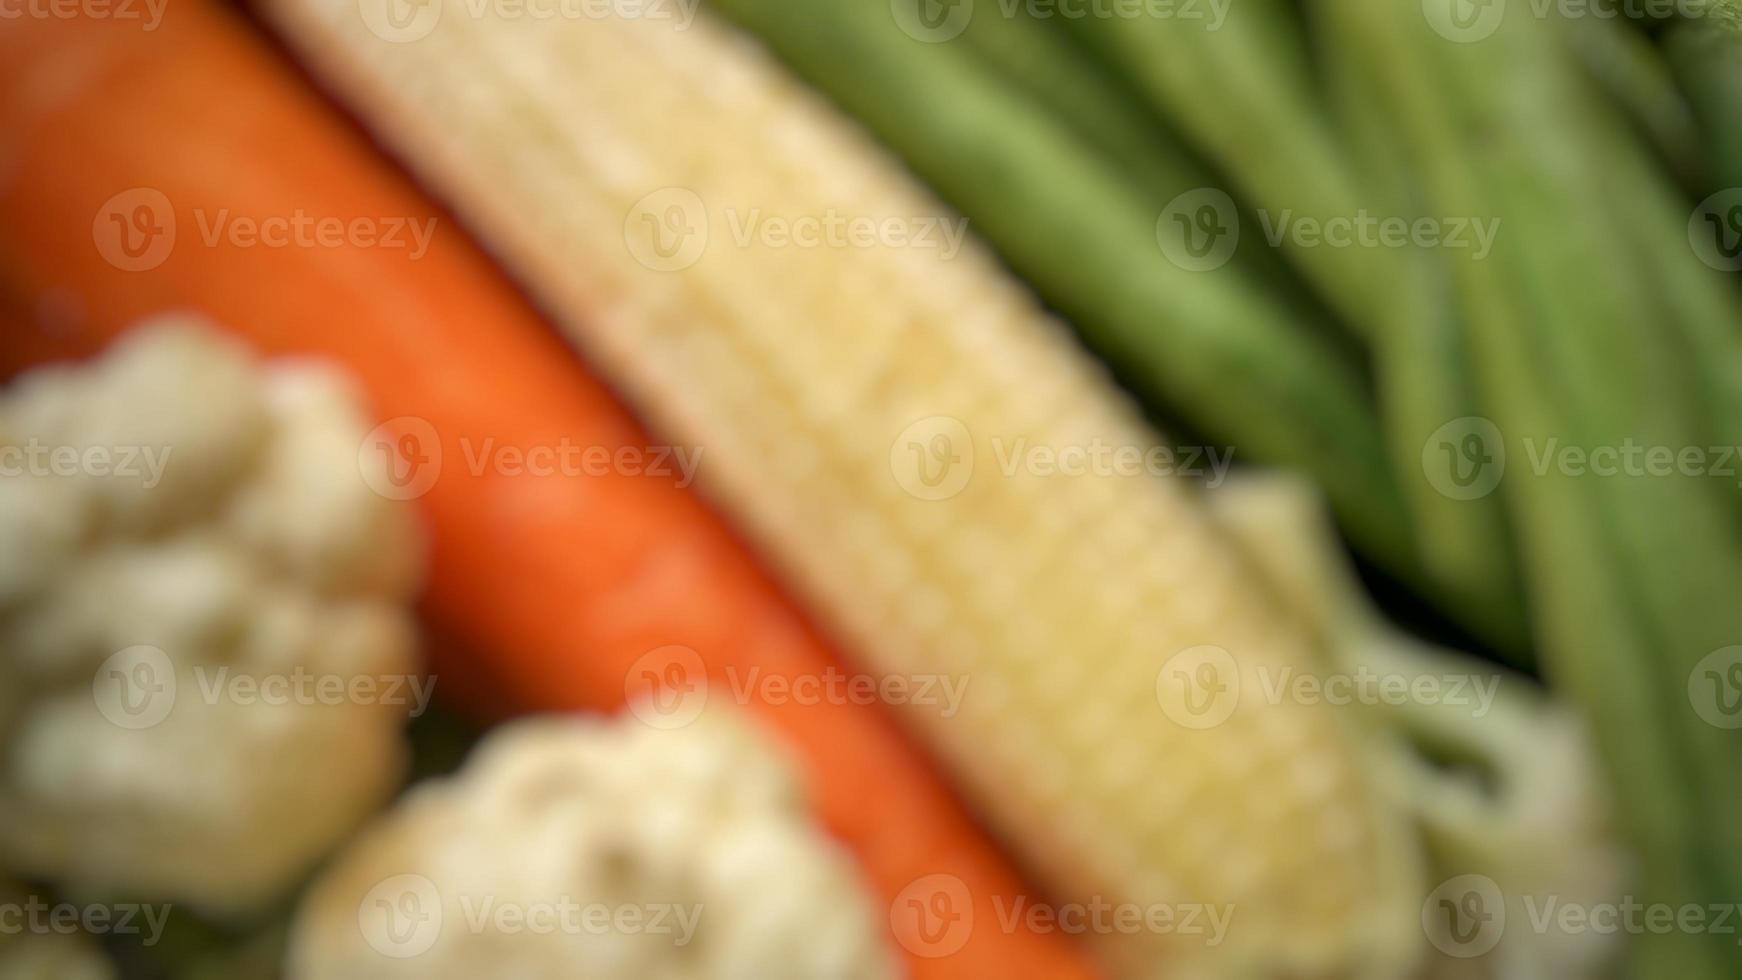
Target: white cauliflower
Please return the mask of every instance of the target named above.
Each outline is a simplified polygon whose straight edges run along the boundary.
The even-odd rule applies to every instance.
[[[0,396],[0,864],[69,885],[183,901],[209,911],[242,911],[278,896],[381,803],[401,779],[405,752],[401,725],[428,690],[418,671],[408,604],[421,558],[410,514],[370,490],[359,402],[340,376],[311,362],[256,363],[237,345],[187,317],[140,326],[94,363],[32,371]]]
[[[810,820],[791,768],[743,719],[713,707],[689,727],[662,731],[625,718],[554,717],[517,722],[491,735],[457,777],[419,787],[356,843],[308,892],[291,935],[288,974],[291,980],[471,980],[488,975],[533,980],[852,980],[895,976],[882,940],[881,918],[844,855]]]

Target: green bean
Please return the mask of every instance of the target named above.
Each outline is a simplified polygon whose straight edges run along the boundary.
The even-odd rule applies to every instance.
[[[1069,22],[1082,40],[1119,69],[1162,116],[1175,119],[1188,135],[1198,141],[1275,223],[1285,214],[1322,222],[1357,217],[1363,204],[1348,162],[1327,117],[1301,44],[1292,32],[1294,14],[1282,0],[1240,0],[1227,6],[1225,20],[1213,29],[1200,22],[1174,17],[1082,18]],[[1395,255],[1382,248],[1296,247],[1284,239],[1284,251],[1352,327],[1370,338],[1389,325],[1383,287],[1396,276]]]
[[[1455,423],[1481,415],[1463,336],[1451,266],[1440,251],[1418,245],[1402,250],[1400,274],[1383,291],[1390,324],[1373,342],[1378,374],[1381,418],[1390,441],[1397,477],[1410,506],[1425,570],[1473,629],[1516,662],[1527,661],[1528,634],[1514,540],[1499,496],[1479,482],[1486,474],[1474,470],[1469,493],[1460,492],[1468,459],[1443,455],[1441,449],[1459,450],[1464,429]],[[1431,216],[1432,205],[1415,175],[1423,169],[1378,89],[1340,63],[1332,73],[1333,94],[1367,186],[1385,194],[1386,213],[1412,218]]]
[[[1632,215],[1616,207],[1587,155],[1625,143],[1556,49],[1559,23],[1512,9],[1497,34],[1478,44],[1451,44],[1429,34],[1417,13],[1357,0],[1335,0],[1325,6],[1343,55],[1361,61],[1392,97],[1430,169],[1427,181],[1444,206],[1502,215],[1507,229],[1490,261],[1460,260],[1458,270],[1477,380],[1513,460],[1501,486],[1516,518],[1548,673],[1587,711],[1610,767],[1627,831],[1641,861],[1645,899],[1677,905],[1733,902],[1742,891],[1742,771],[1734,765],[1741,735],[1710,724],[1690,702],[1690,683],[1707,654],[1742,641],[1742,609],[1733,594],[1742,570],[1728,513],[1703,481],[1624,473],[1609,477],[1530,461],[1551,438],[1576,447],[1692,444],[1700,427],[1686,348],[1661,333],[1658,291],[1622,247]],[[1651,934],[1636,938],[1634,962],[1640,976],[1733,977],[1742,955],[1724,936]]]
[[[984,11],[970,19],[958,40],[1006,86],[1021,92],[1030,103],[1049,112],[1059,124],[1073,133],[1146,202],[1148,212],[1159,217],[1178,196],[1203,188],[1229,188],[1227,178],[1211,170],[1182,138],[1144,106],[1136,95],[1064,33],[1020,10]],[[1230,264],[1249,270],[1277,299],[1296,309],[1319,313],[1322,305],[1259,235],[1241,235]],[[1241,227],[1258,228],[1251,213],[1240,212]]]
[[[1692,109],[1678,89],[1671,70],[1646,33],[1632,21],[1621,17],[1583,17],[1569,22],[1569,39],[1582,64],[1607,97],[1626,111],[1629,120],[1649,141],[1679,180],[1692,184],[1699,182],[1705,169],[1700,150],[1701,140]]]
[[[1361,368],[1346,352],[1297,322],[1235,266],[1192,272],[1158,255],[1156,217],[1143,200],[1044,112],[1008,90],[963,48],[914,40],[897,27],[884,0],[716,0],[714,8],[758,34],[794,67],[890,142],[1022,272],[1146,398],[1193,422],[1210,437],[1228,438],[1258,459],[1298,467],[1321,481],[1353,539],[1383,566],[1407,575],[1416,568],[1402,498],[1389,472]]]
[[[1742,33],[1708,22],[1683,20],[1669,26],[1663,41],[1671,68],[1686,95],[1706,139],[1715,188],[1742,187]]]

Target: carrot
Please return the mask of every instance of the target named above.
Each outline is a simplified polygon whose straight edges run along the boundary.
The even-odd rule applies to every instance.
[[[648,437],[462,233],[220,6],[190,0],[167,6],[155,31],[121,20],[26,18],[0,22],[0,301],[30,323],[0,343],[0,371],[95,350],[137,318],[169,308],[195,308],[269,354],[318,354],[348,368],[389,430],[432,540],[425,611],[446,652],[435,666],[446,687],[499,691],[502,711],[616,709],[654,677],[676,682],[658,693],[683,706],[682,691],[740,700],[781,736],[802,766],[819,819],[856,855],[867,881],[888,904],[911,977],[1077,977],[1094,975],[1084,952],[1062,935],[1006,922],[1025,885],[882,706],[842,697],[798,698],[746,682],[855,676],[782,595],[735,537],[675,475],[623,466],[575,478],[520,473],[507,451],[570,447],[630,453],[649,449]],[[253,237],[254,224],[293,236],[300,216],[305,237],[281,247]],[[951,919],[911,923],[915,902]],[[320,218],[344,219],[343,233],[321,237]],[[419,251],[409,231],[435,225]]]

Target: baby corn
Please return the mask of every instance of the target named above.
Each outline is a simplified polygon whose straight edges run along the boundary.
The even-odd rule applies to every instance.
[[[960,704],[908,707],[914,721],[992,823],[1039,873],[1058,901],[1231,912],[1225,937],[1152,929],[1098,936],[1120,975],[1345,977],[1406,975],[1420,957],[1418,843],[1387,794],[1352,716],[1264,695],[1275,678],[1315,668],[1306,630],[1284,615],[1180,480],[1160,477],[1159,440],[1059,326],[888,159],[737,36],[705,20],[505,18],[461,1],[432,0],[407,23],[371,15],[381,4],[351,0],[274,0],[271,12],[321,75],[489,242],[600,367],[665,433],[706,447],[700,473],[708,488],[879,675],[964,680]]]

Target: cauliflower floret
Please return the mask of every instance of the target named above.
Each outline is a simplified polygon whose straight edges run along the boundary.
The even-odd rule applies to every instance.
[[[405,594],[417,579],[420,555],[412,540],[413,528],[395,508],[382,506],[368,481],[359,477],[361,466],[385,470],[386,460],[363,455],[352,400],[342,378],[316,363],[287,363],[277,367],[266,392],[272,414],[286,423],[260,460],[260,479],[249,482],[235,498],[226,520],[236,537],[281,570],[325,589],[343,593],[393,596]]]
[[[490,736],[457,777],[421,786],[355,843],[308,892],[291,935],[288,972],[291,980],[468,980],[480,976],[606,980],[848,980],[894,976],[893,962],[881,942],[880,919],[843,853],[811,823],[789,764],[738,715],[714,706],[687,728],[663,730],[641,725],[631,713],[618,722],[576,716],[515,722]]]
[[[354,395],[334,373],[307,363],[255,364],[242,349],[196,322],[180,319],[139,327],[91,366],[37,371],[0,396],[0,448],[15,447],[23,470],[0,474],[0,864],[70,885],[180,900],[212,912],[243,911],[277,897],[393,792],[404,769],[403,721],[429,692],[418,671],[409,602],[420,557],[410,513],[368,490],[357,456],[367,428]],[[75,468],[61,462],[95,449]]]

